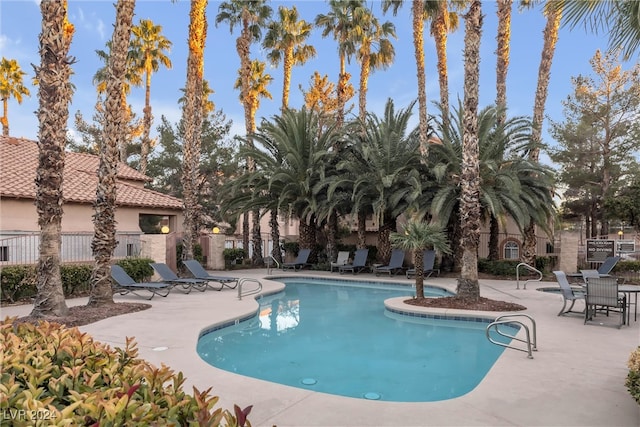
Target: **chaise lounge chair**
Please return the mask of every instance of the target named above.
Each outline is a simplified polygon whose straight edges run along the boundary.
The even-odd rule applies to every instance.
[[[612,277],[611,272],[620,260],[622,258],[619,256],[614,256],[610,257],[607,257],[603,263],[598,267],[597,271],[600,276],[598,277]],[[570,278],[576,279],[577,278],[583,278],[582,270],[580,273],[571,273],[567,275]]]
[[[206,291],[207,285],[207,280],[194,278],[180,278],[176,273],[171,270],[169,266],[163,263],[150,263],[151,266],[161,278],[163,282],[172,284],[174,288],[177,287],[187,294],[194,288],[202,292]]]
[[[388,265],[376,267],[374,270],[375,275],[378,276],[382,273],[388,273],[389,276],[397,274],[403,270],[403,266],[405,255],[405,251],[398,249],[393,249],[391,255],[390,260]]]
[[[366,264],[369,250],[365,248],[356,250],[352,264],[349,264],[338,267],[340,274],[344,274],[345,271],[350,271],[354,274],[361,272],[369,268]]]
[[[562,271],[553,271],[554,274],[560,287],[563,300],[563,306],[558,315],[559,316],[570,313],[577,313],[584,314],[584,312],[580,312],[572,311],[574,305],[577,300],[585,300],[585,292],[575,289],[573,289],[569,283],[565,273]],[[570,300],[571,304],[567,310],[566,307]]]
[[[311,249],[306,248],[300,249],[297,258],[292,262],[282,264],[282,270],[291,269],[297,270],[309,265],[308,260],[311,253]]]
[[[209,288],[220,291],[225,287],[232,289],[236,289],[238,282],[238,278],[225,276],[210,275],[205,269],[197,260],[182,260],[183,264],[195,279],[205,280]],[[221,286],[218,288],[212,286],[210,282],[216,282]]]
[[[441,270],[438,269],[434,269],[436,253],[434,250],[427,250],[423,252],[423,278],[427,278],[431,276],[435,272],[438,276]],[[415,268],[411,268],[406,271],[406,276],[408,280],[417,273]]]
[[[114,293],[124,294],[131,293],[150,300],[153,296],[158,295],[165,297],[170,293],[172,286],[170,283],[158,282],[137,282],[127,274],[125,270],[120,265],[111,265],[111,275],[115,283],[113,286]],[[138,291],[149,291],[151,294],[148,298],[142,295],[138,294]]]
[[[349,258],[350,252],[348,251],[339,251],[337,256],[337,260],[335,262],[331,262],[330,265],[330,271],[332,272],[334,271],[334,267],[338,268],[347,264]]]

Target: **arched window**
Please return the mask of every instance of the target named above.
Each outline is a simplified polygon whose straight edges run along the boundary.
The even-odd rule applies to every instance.
[[[504,259],[519,259],[519,251],[520,247],[518,243],[518,242],[509,240],[511,241],[507,241],[504,245]]]

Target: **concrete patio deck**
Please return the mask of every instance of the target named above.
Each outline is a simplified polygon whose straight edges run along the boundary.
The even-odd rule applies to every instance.
[[[175,290],[166,298],[155,297],[149,310],[111,318],[79,328],[99,341],[123,348],[126,337],[135,337],[141,357],[157,365],[164,364],[184,373],[187,379],[185,390],[190,392],[192,385],[202,390],[212,387],[212,394],[220,397],[219,406],[231,409],[234,403],[242,407],[254,405],[249,418],[253,426],[521,426],[640,426],[640,406],[630,396],[624,384],[628,372],[627,361],[631,352],[640,345],[640,321],[631,320],[631,325],[616,329],[614,317],[598,316],[606,325],[592,324],[584,325],[581,315],[556,316],[563,302],[560,295],[535,290],[541,287],[558,286],[549,282],[530,283],[527,290],[516,290],[516,281],[481,280],[481,296],[519,303],[527,307],[526,313],[534,317],[537,325],[538,350],[530,360],[525,353],[506,349],[480,384],[466,395],[446,401],[419,403],[398,403],[341,397],[275,384],[222,371],[205,363],[195,351],[199,333],[205,328],[256,312],[258,305],[253,295],[238,301],[236,290],[193,292],[187,295]],[[324,276],[339,278],[410,282],[404,276],[385,279],[369,274],[356,275],[309,271],[293,272],[272,271],[270,276],[265,269],[224,272],[239,277],[258,278],[264,283],[264,292],[273,292],[284,287],[281,283],[264,277]],[[32,306],[1,307],[1,316],[20,316],[30,313]],[[455,290],[455,278],[430,278],[427,283]],[[114,296],[115,301],[147,302],[137,296]],[[84,304],[86,299],[68,300],[69,305]]]

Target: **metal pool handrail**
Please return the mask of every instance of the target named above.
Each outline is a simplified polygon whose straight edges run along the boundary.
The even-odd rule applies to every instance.
[[[243,295],[244,296],[260,293],[262,289],[262,284],[259,280],[251,278],[240,278],[238,281],[238,299],[241,300]],[[243,293],[243,289],[242,291],[243,285],[247,282],[257,283],[258,287],[256,289],[252,289],[248,291]]]
[[[519,314],[510,314],[499,316],[492,323],[487,326],[486,333],[487,338],[491,343],[508,348],[529,353],[528,354],[528,358],[533,359],[532,351],[537,351],[537,341],[536,324],[534,319],[530,315],[517,313]],[[526,340],[518,338],[514,335],[509,335],[499,330],[499,325],[506,324],[512,324],[514,323],[518,324],[524,328],[526,333]],[[495,329],[496,333],[507,338],[527,344],[527,350],[507,344],[496,341],[490,336],[491,327]],[[526,317],[531,321],[533,339],[531,339],[531,333],[529,327],[520,321],[513,319],[515,317]]]
[[[526,290],[526,285],[530,282],[541,281],[543,276],[542,272],[541,272],[535,268],[525,263],[519,263],[516,267],[516,281],[517,285],[516,289],[520,290],[519,283],[519,271],[520,267],[527,267],[525,268],[540,275],[537,279],[530,279],[525,282],[522,289]]]

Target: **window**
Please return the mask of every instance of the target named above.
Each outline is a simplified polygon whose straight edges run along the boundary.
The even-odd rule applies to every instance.
[[[507,241],[504,246],[504,259],[519,259],[519,245],[517,242],[513,241]]]
[[[9,261],[9,250],[8,246],[0,246],[0,261]]]

